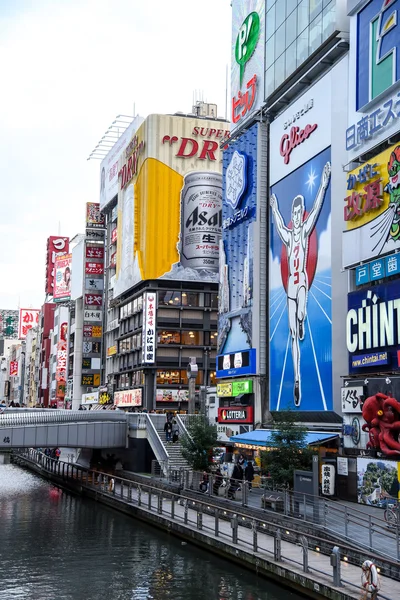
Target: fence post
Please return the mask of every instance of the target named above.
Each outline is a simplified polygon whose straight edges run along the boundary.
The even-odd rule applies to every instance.
[[[345,537],[348,538],[348,509],[346,505],[345,510],[345,516],[344,514],[345,522]]]
[[[305,536],[301,536],[301,542],[303,554],[303,570],[306,574],[308,571],[308,541],[306,537]]]
[[[151,490],[152,489],[148,488],[148,508],[150,511],[152,507],[151,502]]]
[[[213,476],[211,473],[209,477],[208,493],[209,497],[211,497],[213,493]]]
[[[235,544],[237,544],[238,536],[238,521],[237,514],[234,514],[231,519],[232,537],[232,542]]]
[[[120,488],[120,495],[122,499],[124,496],[124,486],[122,481],[121,479]]]
[[[253,551],[256,553],[258,549],[257,529],[257,524],[255,520],[252,521],[253,540]]]
[[[132,502],[132,486],[130,483],[128,486],[128,498],[129,502]]]
[[[242,486],[242,506],[247,506],[248,504],[248,495],[249,485],[247,481],[243,481]]]
[[[175,517],[175,496],[172,496],[171,499],[171,519],[174,519]]]
[[[215,519],[215,537],[218,537],[219,533],[219,509],[217,508],[216,507],[214,515]]]
[[[306,503],[306,496],[307,495],[303,494],[303,505],[304,517],[304,521],[308,520],[307,519],[307,515],[306,514],[307,510]]]
[[[373,516],[369,515],[369,548],[372,549],[372,517]]]
[[[161,491],[158,495],[158,514],[162,514],[162,503],[163,497],[162,498],[162,493]]]
[[[279,528],[276,530],[276,534],[274,538],[274,560],[278,562],[281,561],[281,531]]]
[[[138,491],[138,506],[141,506],[141,498],[142,490],[140,485],[139,484],[137,489]]]
[[[203,518],[202,509],[202,505],[200,505],[198,509],[197,516],[197,528],[200,530],[202,530],[203,524]]]
[[[187,524],[188,522],[188,501],[189,500],[185,499],[184,504],[184,523]]]
[[[288,492],[286,488],[284,491],[284,514],[286,517],[288,513],[287,508],[287,496]]]
[[[335,546],[332,551],[330,558],[330,562],[333,569],[333,582],[335,587],[341,587],[341,570],[340,555],[340,551],[339,547]]]

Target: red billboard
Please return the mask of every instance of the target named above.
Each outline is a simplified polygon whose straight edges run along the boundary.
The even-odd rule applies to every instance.
[[[28,331],[30,329],[38,326],[39,321],[39,317],[40,309],[30,309],[20,308],[19,311],[19,332],[18,339],[25,339]]]
[[[47,241],[46,258],[45,285],[45,294],[53,294],[53,289],[54,271],[55,261],[56,257],[65,254],[69,253],[69,238],[60,236],[50,236]]]
[[[11,361],[10,364],[10,373],[9,373],[11,377],[15,377],[18,376],[18,361]]]
[[[104,272],[104,263],[96,263],[88,261],[85,264],[85,274],[96,275],[102,275]]]
[[[218,408],[218,423],[253,423],[253,406],[234,406],[230,407]]]

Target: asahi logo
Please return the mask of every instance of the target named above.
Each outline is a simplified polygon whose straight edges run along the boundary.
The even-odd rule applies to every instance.
[[[222,210],[219,210],[210,216],[210,212],[205,210],[200,211],[198,206],[192,212],[187,219],[185,224],[186,228],[194,227],[200,225],[208,225],[214,227],[222,227]]]
[[[346,333],[347,349],[351,354],[359,350],[367,350],[373,348],[379,348],[390,346],[400,345],[400,298],[386,301],[380,299],[373,291],[369,290],[366,298],[362,301],[362,305],[357,309],[350,309],[347,314],[346,323]]]

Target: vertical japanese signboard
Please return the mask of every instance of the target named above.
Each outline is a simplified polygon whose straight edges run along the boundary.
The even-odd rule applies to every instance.
[[[86,205],[86,229],[105,229],[105,222],[104,215],[100,211],[100,207],[99,203],[95,203],[88,202]]]
[[[70,300],[71,294],[71,276],[72,254],[64,254],[66,255],[57,256],[55,261],[54,276],[54,283],[53,298],[55,302],[67,301]]]
[[[32,309],[20,308],[19,311],[19,330],[18,339],[25,339],[28,331],[30,329],[38,326],[40,309]]]
[[[17,377],[18,375],[18,361],[10,361],[9,373],[11,377]]]
[[[47,241],[46,260],[45,289],[45,294],[53,294],[54,275],[54,271],[55,261],[57,256],[63,255],[69,252],[69,237],[54,236],[50,236]]]
[[[145,363],[150,364],[155,362],[156,342],[156,318],[157,294],[152,292],[144,293],[143,310],[143,355],[142,362]]]
[[[56,395],[57,401],[63,401],[65,396],[66,388],[67,360],[67,323],[62,323],[60,327],[59,340],[57,344],[56,365],[56,372],[55,376],[56,384]]]

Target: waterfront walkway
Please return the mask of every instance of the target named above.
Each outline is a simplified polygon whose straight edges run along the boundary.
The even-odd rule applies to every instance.
[[[313,598],[334,598],[338,600],[359,600],[361,590],[361,566],[348,563],[350,559],[342,554],[340,563],[341,575],[337,574],[335,583],[329,554],[332,550],[331,544],[323,544],[323,540],[312,535],[301,535],[289,527],[282,531],[275,526],[275,530],[271,532],[271,523],[250,516],[239,505],[233,509],[227,506],[225,510],[214,504],[212,498],[193,499],[161,488],[113,476],[114,487],[110,486],[110,476],[68,464],[40,458],[36,451],[29,451],[20,459],[21,463],[31,467],[56,482],[58,478],[61,484],[68,482],[77,485],[80,492],[99,501],[157,525],[187,540],[229,557],[233,560],[258,572],[279,580]],[[382,587],[378,597],[382,600],[398,600],[400,596],[400,581],[388,578],[382,571],[381,577]]]

